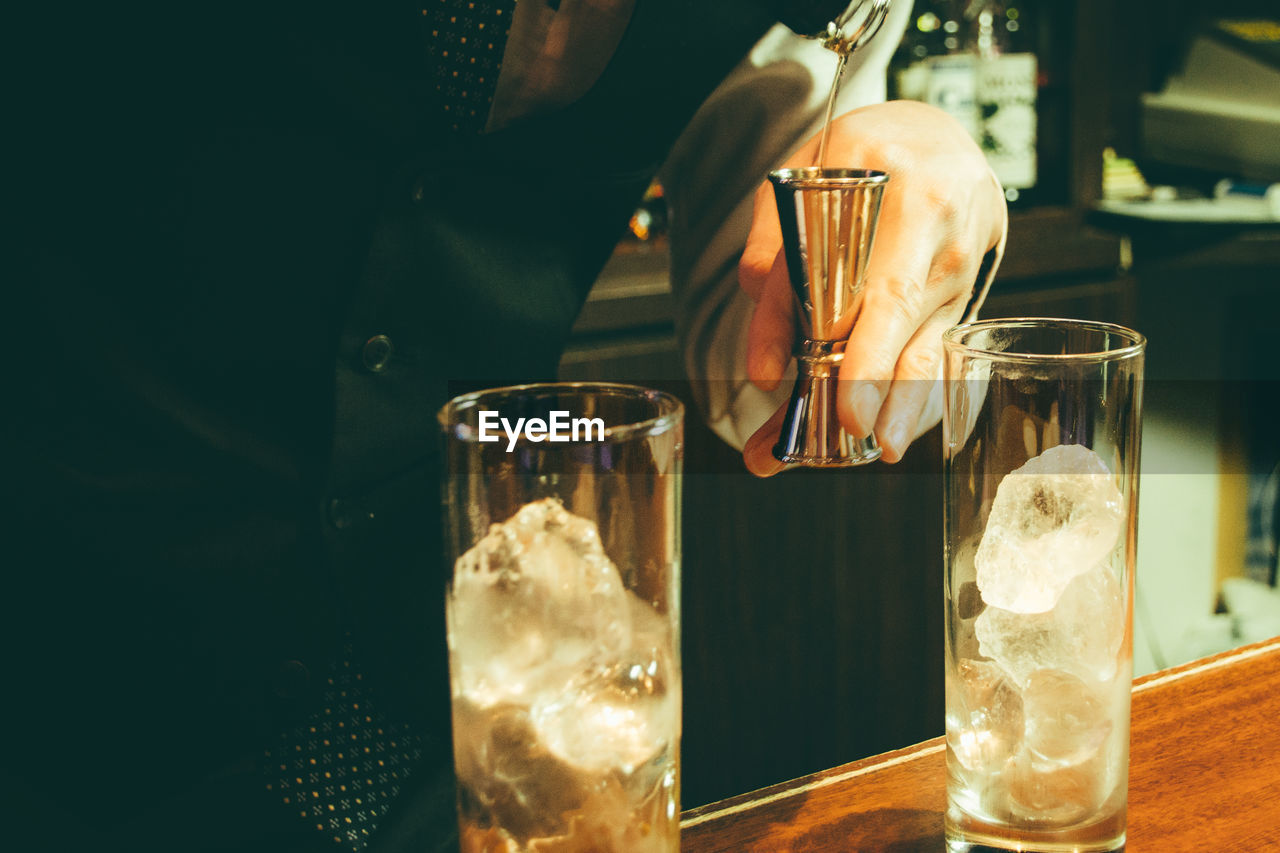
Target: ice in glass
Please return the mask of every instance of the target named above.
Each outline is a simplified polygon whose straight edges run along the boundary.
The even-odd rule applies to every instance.
[[[456,402],[444,413],[451,464],[446,499],[456,553],[446,601],[461,850],[507,853],[674,853],[678,850],[681,707],[678,601],[679,404],[664,395],[623,386],[529,386],[481,395],[480,407]],[[466,426],[480,410],[510,409],[526,413],[547,406],[603,415],[609,428],[599,439],[556,446],[525,441],[509,451],[479,444]]]
[[[969,324],[948,332],[945,427],[947,580],[946,715],[948,786],[947,839],[953,851],[987,848],[1033,851],[1113,851],[1124,846],[1131,677],[1131,596],[1135,538],[1142,337],[1120,327],[1060,320],[1012,320]]]

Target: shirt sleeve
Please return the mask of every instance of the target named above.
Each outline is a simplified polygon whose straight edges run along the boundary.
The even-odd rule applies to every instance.
[[[703,105],[676,144],[660,174],[670,211],[671,283],[677,306],[677,330],[695,401],[713,431],[737,449],[784,402],[792,384],[786,380],[772,393],[761,392],[746,377],[746,335],[754,305],[738,286],[737,266],[750,226],[754,192],[766,176],[819,128],[838,58],[817,41],[800,38],[782,26],[773,27]],[[879,34],[851,56],[838,96],[837,114],[885,99],[887,66],[906,26],[912,4],[896,0]]]

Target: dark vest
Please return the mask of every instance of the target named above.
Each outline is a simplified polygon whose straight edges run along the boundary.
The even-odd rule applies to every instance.
[[[16,363],[5,439],[7,610],[2,629],[23,732],[0,769],[5,789],[23,790],[16,809],[108,828],[137,805],[137,791],[182,796],[313,708],[318,678],[348,635],[389,707],[437,734],[447,762],[448,725],[441,596],[446,571],[439,544],[436,410],[451,394],[475,386],[550,379],[576,313],[648,181],[696,107],[769,24],[768,13],[742,3],[637,1],[633,20],[604,76],[578,104],[477,139],[449,137],[437,126],[416,7],[309,6],[180,12],[57,7],[55,18],[26,22],[18,61],[29,69],[14,127],[25,127],[15,199],[23,220],[9,265],[15,297],[7,328]],[[67,799],[69,785],[98,778],[92,797]]]

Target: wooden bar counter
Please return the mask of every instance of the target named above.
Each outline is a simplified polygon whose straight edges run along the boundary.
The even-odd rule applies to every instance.
[[[1197,851],[1256,853],[1280,850],[1280,637],[1141,678],[1135,682],[1132,705],[1128,853],[1173,853]],[[877,756],[688,811],[682,819],[682,850],[687,853],[812,851],[906,853],[944,851],[945,741],[939,737],[909,748]]]

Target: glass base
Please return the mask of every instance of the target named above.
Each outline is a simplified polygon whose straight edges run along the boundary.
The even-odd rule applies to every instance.
[[[1020,853],[1078,853],[1093,852],[1100,848],[1073,845],[1048,847],[1020,845],[1016,846],[992,846],[974,842],[960,841],[947,838],[947,853],[1010,853],[1010,851],[1020,851]],[[1126,849],[1123,838],[1118,847],[1111,847],[1105,848],[1105,853],[1122,853]]]
[[[788,454],[779,449],[774,450],[775,458],[784,463],[797,465],[810,468],[840,468],[861,466],[879,460],[881,456],[881,451],[878,447],[865,455],[854,457],[831,457],[827,458]]]
[[[1041,830],[988,823],[956,811],[953,807],[945,817],[945,835],[948,853],[1007,853],[1014,850],[1023,853],[1118,853],[1126,848],[1126,832],[1124,811],[1086,825],[1067,829]]]

